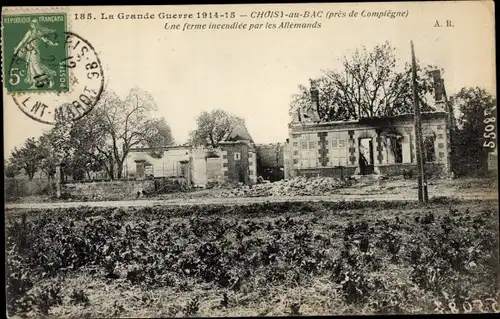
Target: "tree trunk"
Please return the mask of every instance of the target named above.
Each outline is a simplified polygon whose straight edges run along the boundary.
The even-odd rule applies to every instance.
[[[108,175],[109,173],[109,177],[112,181],[114,178],[114,165],[113,160],[110,160],[109,163],[109,170]]]
[[[105,165],[103,165],[106,172],[109,177],[111,174],[110,169],[106,163],[103,164]]]
[[[50,174],[47,174],[48,180],[48,186],[49,196],[52,196],[53,195],[51,182],[51,178]]]
[[[61,166],[59,165],[57,166],[56,167],[56,197],[59,198],[61,197],[62,193],[62,189],[61,185],[63,181],[62,180],[63,171]]]
[[[118,162],[117,165],[117,178],[120,179],[122,178],[123,168],[123,162]]]

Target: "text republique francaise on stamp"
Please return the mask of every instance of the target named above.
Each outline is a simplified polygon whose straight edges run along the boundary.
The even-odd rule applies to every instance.
[[[78,35],[67,30],[67,13],[38,13],[34,14],[12,14],[4,15],[2,23],[3,29],[3,69],[6,89],[12,96],[17,106],[29,117],[43,123],[55,123],[58,117],[75,120],[79,119],[90,112],[99,99],[104,87],[104,75],[99,57],[90,42]]]

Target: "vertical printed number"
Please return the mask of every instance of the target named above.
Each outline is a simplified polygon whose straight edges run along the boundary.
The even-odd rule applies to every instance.
[[[493,298],[488,298],[484,300],[487,301],[491,302],[491,306],[492,310],[496,313],[500,311],[499,310],[497,306],[497,301]]]
[[[461,312],[457,309],[455,302],[450,302],[448,305],[452,313],[457,313]]]
[[[496,143],[495,141],[496,137],[495,128],[496,118],[494,114],[491,113],[496,109],[496,106],[484,110],[484,114],[485,118],[484,117],[483,123],[485,124],[483,138],[488,139],[483,142],[483,147],[493,149],[497,148],[496,147]]]
[[[435,305],[436,305],[435,312],[439,313],[440,314],[444,314],[444,310],[445,308],[443,306],[442,302],[438,301],[434,301]]]
[[[495,143],[492,141],[486,142],[486,140],[483,144],[483,147],[491,148],[494,149],[495,147]]]
[[[485,124],[494,123],[496,121],[495,117],[489,117],[491,118],[487,118],[483,121]]]
[[[477,309],[481,312],[483,313],[485,312],[483,308],[483,304],[481,300],[473,300],[473,304],[476,305],[477,305]]]
[[[493,132],[489,132],[491,133],[484,133],[483,137],[486,138],[490,138],[494,139],[496,138],[496,134]]]
[[[494,130],[494,126],[493,124],[489,124],[485,126],[485,131],[488,132],[492,132]]]
[[[464,301],[462,305],[463,313],[472,313],[476,308],[478,312],[484,313],[488,313],[492,311],[496,313],[500,312],[498,305],[498,297],[496,298],[488,298],[484,299],[484,304],[482,300],[473,300],[472,303],[468,301]],[[462,311],[457,306],[455,302],[448,303],[448,307],[452,313],[459,313]],[[436,306],[435,311],[442,314],[444,309],[441,302],[435,301]]]
[[[490,115],[492,111],[496,109],[496,106],[493,106],[493,107],[489,109],[485,109],[484,112],[484,116],[488,116]]]
[[[466,301],[467,302],[462,303],[464,304],[462,305],[465,313],[471,313],[473,309],[473,307],[470,303]]]

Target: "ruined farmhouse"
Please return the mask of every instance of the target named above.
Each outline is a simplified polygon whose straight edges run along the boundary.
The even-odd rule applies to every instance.
[[[189,186],[204,187],[211,183],[238,182],[245,184],[255,183],[257,179],[256,156],[255,143],[244,125],[236,126],[219,144],[217,148],[196,147],[192,145],[171,146],[156,148],[135,148],[130,150],[124,166],[124,176],[138,180],[150,178],[181,178],[187,181]]]
[[[289,127],[289,138],[285,146],[284,155],[285,179],[297,176],[325,176],[344,177],[359,174],[403,175],[404,171],[411,171],[416,173],[416,144],[414,120],[413,114],[402,114],[397,116],[373,118],[363,118],[351,121],[325,122],[312,122],[300,114],[300,110],[293,117]],[[423,154],[428,174],[436,176],[448,176],[451,172],[450,114],[445,101],[444,87],[436,84],[434,101],[436,111],[421,114],[423,149]],[[311,96],[314,110],[319,100],[316,87],[311,87]],[[440,76],[435,83],[442,83]]]
[[[289,127],[289,137],[285,143],[262,145],[256,145],[245,126],[238,126],[214,149],[189,145],[173,146],[157,148],[133,148],[127,156],[124,172],[124,177],[136,179],[183,177],[191,186],[203,187],[216,182],[239,182],[245,184],[256,183],[259,175],[272,180],[301,176],[308,177],[326,176],[342,178],[354,175],[364,175],[377,174],[389,176],[394,175],[402,175],[409,172],[416,174],[416,136],[413,113],[403,114],[395,116],[362,118],[350,121],[314,122],[302,115],[300,109],[297,114],[293,114]],[[422,151],[428,175],[442,177],[451,175],[451,115],[447,106],[444,88],[439,73],[433,82],[442,84],[435,86],[434,102],[435,111],[422,113],[421,118],[423,147]],[[317,88],[311,86],[312,110],[319,102]]]

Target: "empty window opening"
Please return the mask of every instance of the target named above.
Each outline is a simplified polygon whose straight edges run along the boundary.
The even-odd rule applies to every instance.
[[[426,136],[424,140],[424,144],[425,160],[427,162],[434,162],[435,160],[435,140],[434,136]]]
[[[391,153],[394,157],[394,163],[403,163],[403,136],[398,136],[392,135],[388,137],[387,142],[389,144]]]

